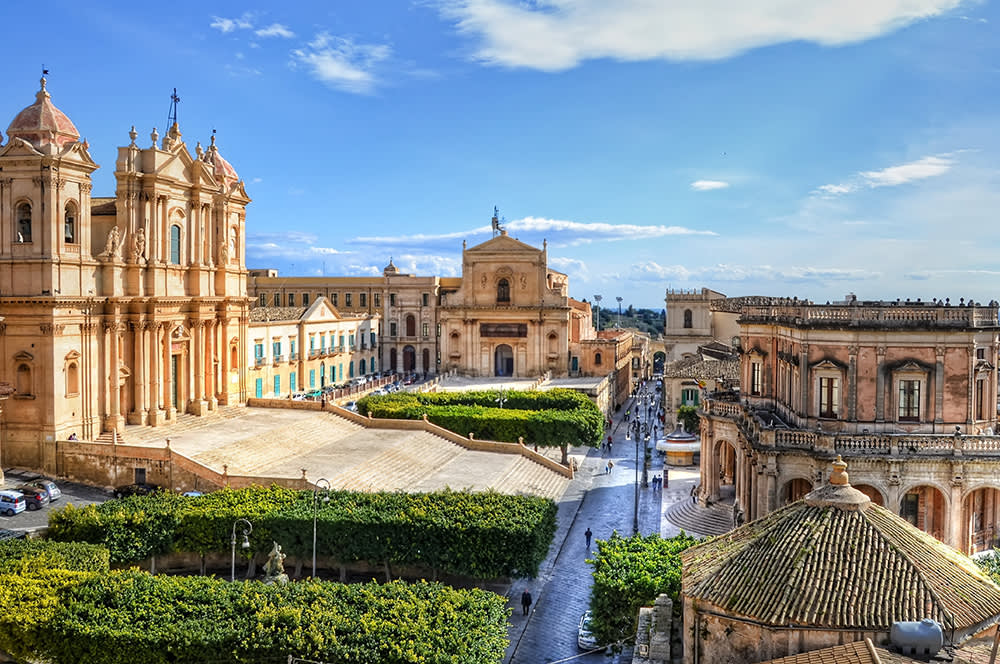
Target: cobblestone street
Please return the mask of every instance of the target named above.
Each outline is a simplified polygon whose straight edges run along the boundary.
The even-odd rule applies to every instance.
[[[569,661],[584,663],[609,662],[608,656],[601,652],[587,654],[577,647],[577,631],[580,618],[589,606],[592,567],[585,562],[599,539],[606,539],[616,530],[624,536],[632,535],[633,528],[636,469],[634,440],[627,440],[623,414],[632,404],[630,400],[615,417],[612,430],[614,442],[612,455],[595,449],[590,450],[559,506],[559,525],[553,549],[545,562],[538,578],[514,584],[510,591],[510,604],[513,610],[510,648],[505,661],[515,664],[533,664]],[[639,529],[642,534],[677,530],[669,524],[661,524],[661,494],[650,487],[640,488]],[[670,502],[686,499],[693,483],[697,481],[697,470],[671,472],[671,485],[663,490]],[[528,588],[535,601],[528,616],[522,615],[519,599],[523,588]],[[663,474],[662,462],[654,452],[650,477]],[[593,534],[592,546],[588,550],[584,534],[589,526]],[[610,661],[631,661],[630,650]],[[615,462],[610,475],[604,471],[609,458]]]

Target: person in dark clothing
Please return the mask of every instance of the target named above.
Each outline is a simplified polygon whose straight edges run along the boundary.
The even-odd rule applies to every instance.
[[[586,542],[586,547],[589,549],[591,545],[592,533],[591,529],[588,527],[584,534],[585,534]]]
[[[523,613],[523,615],[528,615],[532,601],[532,597],[529,591],[527,589],[523,591],[521,598],[521,602]]]

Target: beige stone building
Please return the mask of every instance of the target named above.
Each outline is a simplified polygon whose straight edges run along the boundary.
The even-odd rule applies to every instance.
[[[856,489],[939,539],[968,553],[994,547],[1000,535],[1000,441],[997,431],[997,349],[1000,344],[997,302],[987,305],[941,302],[856,302],[829,306],[788,300],[779,304],[744,306],[740,321],[741,398],[719,395],[702,403],[701,500],[716,501],[732,496],[748,520],[759,518],[809,492],[837,453],[850,462]]]
[[[379,371],[377,352],[380,318],[373,314],[342,316],[324,296],[319,296],[307,307],[255,307],[250,310],[247,365],[251,396],[257,398],[286,398],[299,393],[319,390],[348,381],[353,378],[371,375]]]
[[[698,356],[698,346],[715,341],[729,343],[733,337],[739,334],[736,322],[738,312],[727,306],[719,307],[720,303],[725,303],[728,298],[723,294],[707,288],[702,288],[697,290],[667,289],[665,299],[666,319],[664,331],[664,344],[667,362]]]
[[[91,173],[99,167],[70,119],[54,106],[43,78],[34,102],[15,115],[0,150],[0,350],[0,380],[12,382],[16,391],[5,404],[2,449],[4,463],[18,456],[18,450],[75,434],[84,439],[123,428],[124,423],[159,425],[172,421],[178,412],[203,414],[219,404],[245,401],[248,385],[242,359],[246,354],[247,307],[244,250],[245,207],[250,201],[234,169],[223,159],[215,142],[190,154],[176,123],[161,140],[155,129],[143,147],[134,128],[115,162],[116,196],[92,199]]]

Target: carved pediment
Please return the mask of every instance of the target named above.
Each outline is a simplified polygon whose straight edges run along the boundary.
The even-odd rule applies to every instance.
[[[81,355],[77,350],[72,350],[66,354],[63,361],[71,361],[79,359]]]
[[[14,355],[14,360],[17,362],[33,362],[34,358],[32,354],[22,350]]]
[[[27,140],[17,137],[12,137],[7,144],[0,151],[0,157],[32,156],[33,157],[44,155],[36,149]]]
[[[831,358],[825,358],[813,364],[810,367],[817,370],[836,370],[841,371],[847,368],[845,365]]]

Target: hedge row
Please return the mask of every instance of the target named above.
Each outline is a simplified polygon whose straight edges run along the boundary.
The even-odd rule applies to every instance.
[[[105,547],[81,542],[62,542],[34,539],[19,539],[0,542],[0,574],[24,574],[42,569],[53,568],[77,571],[106,572],[109,568],[109,552]]]
[[[594,566],[590,606],[593,613],[593,633],[600,643],[612,644],[632,637],[636,634],[639,608],[652,605],[658,595],[667,593],[677,606],[681,584],[681,571],[680,552],[701,541],[683,533],[671,538],[662,538],[658,535],[622,537],[615,533],[609,540],[598,540],[598,555],[589,562]]]
[[[487,664],[501,661],[504,654],[508,613],[504,598],[485,590],[459,590],[439,584],[372,583],[351,585],[317,582],[267,586],[260,582],[230,583],[212,578],[153,576],[135,569],[104,574],[52,570],[33,576],[0,575],[0,649],[26,661],[47,661],[56,664],[128,664],[132,662],[197,664],[283,662],[290,656],[332,662]]]
[[[477,438],[507,442],[517,442],[521,437],[526,444],[549,446],[580,445],[597,446],[603,437],[604,418],[599,409],[584,395],[568,389],[556,389],[544,392],[508,392],[504,394],[506,400],[501,408],[498,400],[500,393],[496,391],[451,393],[397,394],[365,397],[358,402],[358,412],[374,417],[394,419],[421,419],[425,413],[431,422],[462,435],[473,433]]]
[[[534,576],[552,541],[556,525],[556,506],[552,500],[528,496],[513,496],[493,492],[369,493],[334,491],[321,495],[317,515],[317,555],[341,563],[364,561],[374,564],[423,566],[437,572],[484,578],[507,576]],[[276,540],[290,556],[311,557],[314,493],[275,487],[220,491],[195,498],[159,493],[77,508],[69,506],[49,514],[49,538],[62,541],[82,541],[107,546],[115,563],[133,562],[174,551],[197,553],[229,552],[234,521],[242,517],[252,522],[251,552],[268,552]]]

